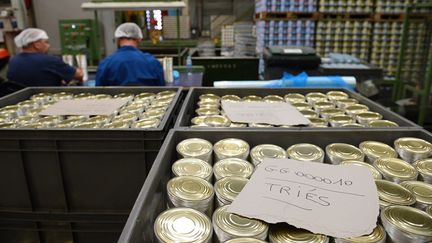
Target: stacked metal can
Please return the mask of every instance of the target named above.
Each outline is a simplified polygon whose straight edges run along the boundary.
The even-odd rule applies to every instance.
[[[371,47],[370,36],[372,33],[372,21],[350,21],[326,20],[324,21],[318,21],[317,28],[316,43],[316,52],[322,56],[326,56],[330,53],[342,53],[351,55],[364,60],[368,60],[370,52],[370,45]]]
[[[368,107],[359,103],[356,99],[349,98],[349,95],[341,91],[330,91],[325,94],[318,92],[312,92],[305,95],[294,93],[286,94],[284,97],[276,95],[269,95],[262,97],[255,95],[240,97],[236,95],[228,94],[221,97],[214,94],[204,94],[200,96],[197,105],[198,108],[195,110],[196,116],[191,119],[192,128],[215,127],[223,128],[232,127],[236,128],[245,127],[275,127],[269,124],[239,123],[231,122],[221,107],[220,102],[222,100],[233,102],[249,102],[253,101],[274,103],[277,102],[287,102],[302,113],[307,118],[311,121],[310,127],[384,127],[396,127],[399,125],[390,121],[384,120],[382,115],[376,112],[370,111]]]
[[[319,8],[320,12],[329,12],[346,13],[344,12],[353,13],[365,13],[372,12],[374,4],[374,0],[351,0],[347,1],[331,0],[320,0],[319,3]]]
[[[41,93],[31,96],[30,99],[20,102],[16,105],[7,106],[0,109],[0,128],[85,128],[89,129],[100,128],[112,129],[123,128],[136,128],[145,129],[158,127],[176,94],[174,91],[164,91],[157,93],[142,93],[137,95],[124,93],[115,95],[83,93],[75,94],[65,92],[55,93]],[[105,99],[127,99],[126,105],[115,111],[111,115],[105,116],[77,116],[73,115],[69,116],[40,116],[39,113],[50,106],[61,100],[74,100],[90,99],[96,100]]]
[[[317,9],[317,0],[304,0],[300,1],[296,0],[256,0],[255,3],[255,11],[256,13],[265,12],[286,12],[290,11],[295,12],[315,12]]]
[[[198,138],[191,138],[179,142],[177,149],[180,159],[173,164],[172,169],[175,177],[168,182],[167,189],[169,201],[167,207],[180,207],[168,221],[159,221],[174,209],[163,212],[155,222],[155,233],[160,242],[170,242],[161,239],[167,235],[175,235],[179,233],[175,229],[162,234],[160,230],[164,225],[157,225],[163,223],[170,225],[176,222],[183,207],[192,208],[185,211],[186,219],[192,211],[196,215],[205,216],[205,221],[198,216],[188,224],[197,227],[192,236],[199,235],[215,230],[213,242],[237,242],[236,238],[250,237],[256,239],[247,242],[259,242],[267,240],[271,242],[330,242],[330,237],[316,234],[284,224],[268,225],[262,221],[250,219],[225,212],[228,206],[242,190],[252,175],[255,167],[259,165],[264,158],[289,158],[300,161],[323,162],[348,166],[361,166],[368,169],[375,180],[377,188],[381,213],[379,223],[371,234],[359,237],[342,239],[335,238],[334,242],[342,243],[367,242],[386,242],[387,238],[394,242],[428,242],[432,240],[432,211],[432,185],[425,180],[432,176],[432,144],[422,139],[406,137],[395,140],[393,146],[375,141],[365,141],[356,146],[350,144],[338,143],[329,144],[324,149],[312,144],[293,144],[286,149],[274,144],[259,144],[252,147],[244,140],[236,138],[226,138],[214,143]],[[212,156],[215,162],[213,169],[215,181],[213,187],[208,181]],[[306,99],[315,104],[319,103],[321,95],[313,94]],[[302,98],[298,95],[290,95],[289,99]],[[216,195],[214,202],[207,199]],[[208,236],[202,236],[206,240],[196,242],[206,242]],[[333,99],[339,95],[332,94]]]

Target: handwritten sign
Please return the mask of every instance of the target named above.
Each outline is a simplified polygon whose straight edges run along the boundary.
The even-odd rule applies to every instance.
[[[39,113],[39,115],[110,115],[114,113],[118,109],[126,104],[127,100],[125,99],[105,99],[97,100],[90,99],[86,100],[62,100],[46,108],[46,109]]]
[[[312,232],[340,238],[355,237],[371,233],[376,226],[377,219],[379,212],[379,204],[378,195],[372,174],[365,168],[354,166],[345,166],[296,161],[287,159],[265,159],[261,165],[257,168],[251,179],[231,205],[227,211],[251,218],[256,218],[271,223],[285,222],[299,228],[303,228]]]
[[[257,102],[236,102],[222,101],[222,107],[231,121],[243,123],[265,123],[273,125],[307,125],[311,122],[301,113],[291,105],[283,102],[279,103]]]

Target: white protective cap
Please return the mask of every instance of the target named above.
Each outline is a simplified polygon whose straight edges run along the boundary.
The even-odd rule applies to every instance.
[[[30,28],[23,30],[19,35],[14,38],[16,46],[20,48],[24,47],[33,42],[44,39],[49,39],[49,38],[46,32],[43,30],[35,28]]]
[[[116,31],[115,32],[115,38],[125,38],[142,39],[143,37],[143,35],[141,29],[137,24],[129,22],[125,23],[124,23],[117,27]]]

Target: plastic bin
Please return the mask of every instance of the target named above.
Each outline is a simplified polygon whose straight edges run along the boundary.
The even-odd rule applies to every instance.
[[[147,87],[122,87],[88,88],[29,88],[0,99],[0,107],[16,103],[26,99],[34,94],[42,92],[61,92],[82,93],[80,92],[115,94],[126,92],[137,94],[143,92],[158,92],[168,90],[176,91],[176,95],[159,127],[152,129],[21,129],[0,129],[0,213],[16,212],[25,213],[75,213],[128,215],[144,182],[156,156],[169,130],[173,126],[176,112],[180,102],[181,88]]]
[[[251,147],[261,144],[270,143],[286,148],[294,144],[303,143],[312,143],[324,149],[328,144],[336,142],[347,143],[357,146],[362,142],[368,140],[378,141],[392,145],[395,140],[401,137],[416,137],[432,142],[432,134],[422,130],[413,129],[401,130],[393,130],[389,129],[370,131],[363,130],[341,129],[292,131],[258,130],[221,130],[217,131],[211,130],[196,130],[172,129],[167,137],[143,187],[129,217],[125,227],[118,242],[125,243],[142,243],[157,242],[154,236],[153,229],[153,225],[156,218],[165,208],[167,204],[166,185],[172,175],[171,168],[172,163],[178,159],[176,149],[176,145],[184,139],[193,138],[200,138],[205,139],[214,144],[221,139],[230,138],[239,138],[248,142]]]
[[[306,88],[283,88],[279,89],[261,88],[210,88],[191,88],[187,96],[186,97],[175,125],[176,128],[183,127],[191,127],[191,119],[196,116],[195,110],[197,109],[197,103],[201,94],[212,93],[221,96],[229,94],[237,95],[241,97],[249,95],[256,95],[260,96],[273,95],[278,95],[283,96],[289,93],[297,93],[306,94],[312,92],[321,92],[325,93],[333,90],[346,92],[352,98],[357,99],[360,103],[369,107],[371,111],[377,112],[383,115],[383,119],[389,120],[397,123],[401,127],[407,127],[420,128],[418,125],[408,120],[384,107],[359,94],[346,89],[328,89]],[[289,128],[292,129],[311,129],[306,127],[300,128]],[[256,128],[242,128],[245,129],[258,129]],[[271,129],[281,129],[279,128],[268,128]],[[215,129],[221,129],[220,127]]]

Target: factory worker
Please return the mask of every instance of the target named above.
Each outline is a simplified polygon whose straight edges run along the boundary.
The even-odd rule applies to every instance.
[[[155,57],[150,54],[143,52],[137,48],[143,37],[140,27],[134,23],[123,23],[116,29],[115,34],[119,48],[116,52],[104,59],[99,65],[96,76],[96,86],[119,86],[123,85],[146,86],[164,86],[165,84],[162,65],[160,63]]]
[[[73,67],[65,63],[58,57],[47,54],[50,47],[49,38],[46,32],[40,29],[33,28],[29,28],[22,31],[14,40],[17,47],[23,49],[20,53],[12,58],[9,64],[7,75],[8,80],[18,83],[24,86],[59,86],[73,80],[83,81],[83,73],[81,69]]]

